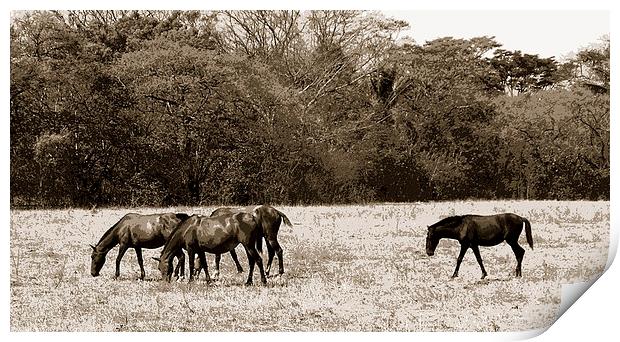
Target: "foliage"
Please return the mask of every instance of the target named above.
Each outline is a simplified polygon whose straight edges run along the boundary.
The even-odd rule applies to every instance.
[[[609,40],[584,50],[566,62],[501,49],[501,44],[488,36],[469,39],[440,38],[421,45],[397,42],[396,37],[407,24],[372,11],[33,11],[13,13],[11,28],[11,63],[10,112],[11,148],[11,205],[63,206],[195,204],[206,203],[343,203],[470,198],[521,198],[588,199],[609,198]]]

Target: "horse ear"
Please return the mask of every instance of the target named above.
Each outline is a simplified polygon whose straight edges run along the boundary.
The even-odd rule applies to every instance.
[[[153,257],[151,258],[159,262],[161,261],[161,259],[156,257]]]
[[[89,244],[89,245],[94,251],[96,249],[93,245]]]

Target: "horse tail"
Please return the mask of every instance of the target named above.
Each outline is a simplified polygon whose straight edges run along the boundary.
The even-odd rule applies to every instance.
[[[531,225],[529,221],[527,219],[523,218],[523,221],[525,225],[525,229],[527,241],[531,249],[533,249],[533,241],[531,229]]]
[[[286,225],[290,227],[292,227],[292,223],[290,221],[287,216],[278,210],[274,208],[278,214],[283,220]]]

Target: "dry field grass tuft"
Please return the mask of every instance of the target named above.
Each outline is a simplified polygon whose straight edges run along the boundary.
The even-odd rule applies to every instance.
[[[12,211],[10,234],[11,285],[10,324],[12,331],[515,331],[545,327],[552,323],[559,307],[561,284],[588,280],[602,272],[607,258],[609,239],[609,202],[495,201],[307,207],[279,207],[294,223],[293,228],[281,226],[280,242],[284,249],[286,273],[281,277],[269,278],[267,286],[243,286],[247,274],[237,274],[229,255],[223,255],[221,280],[207,285],[203,277],[197,282],[162,283],[152,256],[159,256],[160,249],[144,250],[146,281],[138,281],[139,271],[134,251],[130,249],[122,260],[120,280],[113,280],[116,248],[111,251],[99,278],[90,277],[90,243],[96,243],[102,234],[128,211],[147,213],[170,211],[208,214],[213,208],[132,209]],[[491,214],[511,211],[528,218],[532,224],[535,250],[529,250],[523,232],[519,243],[526,249],[522,279],[512,277],[516,262],[509,246],[482,247],[481,252],[489,277],[481,282],[479,268],[471,251],[466,254],[458,279],[450,279],[459,249],[458,242],[441,240],[434,257],[428,258],[424,252],[426,227],[446,216],[467,213]],[[246,255],[238,248],[241,263],[247,271]],[[211,268],[214,255],[207,255]]]

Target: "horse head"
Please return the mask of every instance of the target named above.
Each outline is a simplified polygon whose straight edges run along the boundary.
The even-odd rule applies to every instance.
[[[426,254],[429,256],[433,256],[440,239],[436,236],[435,231],[435,227],[429,225],[427,233],[426,246]]]
[[[106,253],[104,252],[99,251],[96,246],[90,245],[88,245],[92,248],[91,261],[91,274],[93,277],[97,277],[105,262],[106,257]]]
[[[158,268],[161,273],[162,277],[162,279],[168,281],[168,283],[171,279],[173,268],[172,263],[168,262],[167,258],[162,257],[158,258],[156,257],[152,257],[152,259],[158,262]]]

